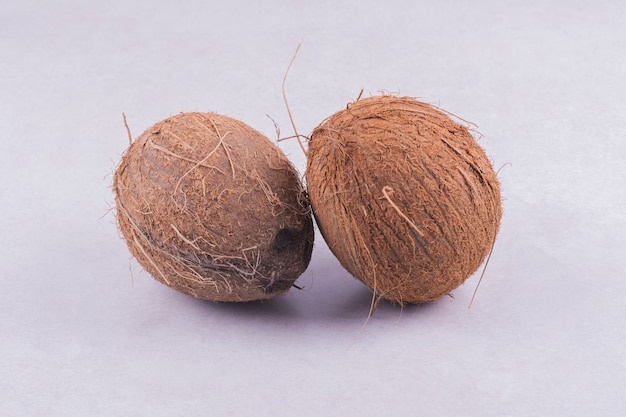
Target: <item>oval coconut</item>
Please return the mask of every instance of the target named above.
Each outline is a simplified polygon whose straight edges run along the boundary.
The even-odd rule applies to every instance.
[[[183,113],[159,122],[144,132],[128,149],[114,175],[114,188],[119,226],[131,252],[141,265],[157,280],[176,290],[194,297],[216,301],[246,301],[266,299],[287,291],[309,264],[314,236],[310,207],[298,173],[281,150],[263,135],[240,121],[213,113]]]
[[[371,289],[375,295],[401,304],[433,301],[455,289],[477,270],[493,246],[502,216],[499,182],[489,160],[466,127],[454,121],[444,112],[409,97],[376,96],[351,103],[315,128],[310,138],[306,174],[308,193],[318,226],[329,247],[345,269]]]

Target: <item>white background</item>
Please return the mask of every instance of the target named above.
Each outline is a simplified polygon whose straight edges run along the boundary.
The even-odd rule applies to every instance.
[[[626,3],[619,1],[399,1],[101,1],[0,1],[0,416],[501,416],[617,416],[626,409],[626,260]],[[287,82],[287,93],[299,132],[307,134],[321,121],[359,95],[388,91],[418,97],[476,123],[483,136],[480,142],[499,170],[505,200],[502,229],[473,306],[467,309],[479,275],[473,276],[450,296],[430,304],[403,308],[383,302],[363,331],[371,294],[339,266],[318,234],[311,266],[297,282],[306,288],[263,303],[217,305],[183,296],[153,280],[131,257],[116,229],[111,189],[112,173],[129,142],[122,118],[125,111],[134,138],[158,120],[183,111],[215,111],[239,119],[276,140],[272,116],[286,137],[292,133],[280,90],[282,78],[298,42],[304,40]],[[301,172],[305,159],[293,140],[279,143]]]

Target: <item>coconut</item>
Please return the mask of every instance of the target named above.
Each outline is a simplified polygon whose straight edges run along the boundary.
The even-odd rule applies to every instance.
[[[163,120],[147,130],[130,145],[116,170],[113,183],[119,227],[133,256],[157,280],[176,290],[194,297],[215,301],[246,301],[267,299],[287,291],[309,264],[314,236],[310,207],[299,175],[282,151],[263,135],[240,121],[214,113],[182,113]]]
[[[330,249],[346,270],[369,287],[378,299],[383,298],[399,304],[433,301],[455,289],[477,270],[493,246],[502,216],[499,181],[488,158],[466,127],[451,119],[447,113],[410,97],[377,96],[355,101],[327,119],[314,129],[310,137],[306,173],[307,187],[316,222]]]

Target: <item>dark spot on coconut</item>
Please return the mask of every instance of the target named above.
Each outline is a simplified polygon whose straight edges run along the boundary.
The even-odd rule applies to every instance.
[[[280,252],[289,247],[294,239],[294,233],[287,229],[280,229],[276,235],[274,239],[273,247],[276,251]]]

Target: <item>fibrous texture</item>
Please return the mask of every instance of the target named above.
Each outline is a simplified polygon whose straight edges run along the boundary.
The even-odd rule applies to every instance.
[[[499,182],[490,162],[467,128],[451,119],[448,114],[427,104],[408,97],[376,96],[353,102],[315,128],[310,138],[306,174],[308,193],[317,223],[330,249],[349,272],[372,289],[375,295],[401,304],[431,301],[451,292],[477,270],[493,246],[502,216]]]
[[[157,280],[183,293],[199,298],[217,301],[247,301],[265,299],[287,291],[309,264],[313,242],[313,227],[309,205],[299,175],[281,150],[260,133],[240,121],[213,113],[182,113],[155,124],[133,142],[116,170],[113,183],[119,227],[134,257]]]

